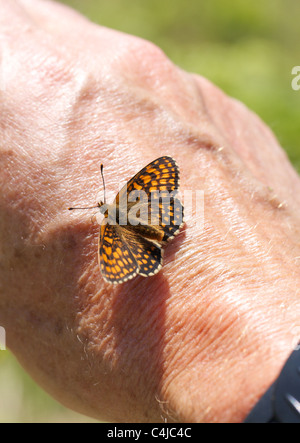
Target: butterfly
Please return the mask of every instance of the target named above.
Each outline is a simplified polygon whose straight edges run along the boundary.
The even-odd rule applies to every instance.
[[[104,196],[104,202],[100,201],[97,206],[104,217],[103,221],[100,227],[98,254],[100,270],[105,281],[113,284],[122,283],[138,275],[148,277],[157,274],[163,266],[163,246],[177,235],[184,223],[183,218],[183,207],[177,194],[179,186],[179,169],[174,159],[169,156],[162,156],[151,162],[130,179],[120,191],[111,205],[107,204]],[[103,165],[101,165],[101,172],[105,192],[105,185],[103,175]]]

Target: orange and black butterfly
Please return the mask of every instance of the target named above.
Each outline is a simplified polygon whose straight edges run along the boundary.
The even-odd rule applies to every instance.
[[[158,273],[162,266],[163,258],[163,252],[162,247],[178,233],[183,225],[183,207],[177,195],[179,184],[179,169],[174,159],[168,156],[163,156],[151,162],[126,183],[117,195],[113,203],[109,205],[105,202],[99,202],[97,207],[104,216],[100,229],[99,244],[99,264],[101,272],[105,280],[111,283],[122,283],[138,275],[148,277]],[[101,173],[104,166],[101,165]]]

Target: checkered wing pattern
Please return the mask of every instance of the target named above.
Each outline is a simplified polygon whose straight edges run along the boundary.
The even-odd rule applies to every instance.
[[[179,231],[183,224],[183,207],[179,199],[176,195],[179,187],[179,169],[174,159],[168,156],[163,156],[150,163],[134,176],[121,190],[116,199],[117,204],[125,197],[127,198],[132,191],[145,191],[148,197],[148,218],[147,223],[145,223],[134,226],[134,230],[143,236],[161,242],[165,242],[173,238]],[[150,211],[154,208],[154,213]]]
[[[132,252],[127,243],[123,241],[118,232],[117,225],[109,225],[105,219],[101,226],[99,244],[99,264],[101,272],[106,281],[113,283],[121,283],[135,276],[138,272],[138,265]]]
[[[136,232],[124,229],[122,229],[120,234],[124,243],[126,243],[130,249],[136,261],[138,268],[138,274],[147,277],[155,274],[161,269],[162,265],[162,249],[157,245],[145,238],[140,235]]]
[[[174,191],[178,189],[179,185],[179,169],[174,159],[168,156],[163,156],[151,162],[141,170],[133,177],[128,182],[121,190],[116,199],[117,203],[122,194],[128,194],[134,190],[142,190],[148,193],[155,191]]]
[[[147,277],[155,274],[162,268],[162,252],[161,248],[139,235],[123,229],[117,225],[110,225],[104,222],[101,226],[99,250],[100,263],[100,268],[105,280],[111,283],[122,283],[132,278],[138,274]]]

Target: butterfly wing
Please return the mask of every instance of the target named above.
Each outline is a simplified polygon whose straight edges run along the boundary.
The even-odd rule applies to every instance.
[[[142,191],[146,193],[147,199],[147,203],[137,203],[137,205],[147,205],[147,220],[142,220],[142,223],[134,226],[123,226],[130,230],[134,229],[134,231],[145,237],[158,242],[164,242],[174,237],[179,231],[183,223],[183,207],[177,195],[179,184],[179,169],[174,159],[169,156],[163,156],[151,162],[140,171],[124,186],[116,197],[115,202],[122,209],[122,202],[128,202],[129,194],[133,191]],[[155,209],[155,216],[151,211],[151,207]],[[128,212],[128,203],[126,209]],[[141,207],[141,213],[143,208]]]
[[[100,229],[99,246],[99,264],[101,272],[105,280],[111,283],[121,283],[134,277],[138,272],[138,265],[135,258],[127,244],[119,235],[117,225],[111,225],[107,223],[107,219],[104,219]]]
[[[99,246],[99,263],[102,274],[105,280],[111,283],[122,283],[132,278],[138,274],[146,277],[156,274],[162,268],[162,249],[138,234],[123,229],[117,225],[111,225],[105,222],[101,226]]]
[[[163,156],[151,162],[130,179],[125,186],[124,186],[116,197],[116,202],[118,202],[124,194],[128,195],[132,190],[143,190],[147,193],[157,190],[162,191],[162,190],[173,191],[177,190],[179,187],[179,169],[175,160],[169,156]]]
[[[136,261],[138,268],[138,274],[147,277],[158,273],[162,266],[163,258],[163,252],[161,248],[153,242],[148,240],[136,232],[125,229],[119,227],[122,240],[129,248]]]

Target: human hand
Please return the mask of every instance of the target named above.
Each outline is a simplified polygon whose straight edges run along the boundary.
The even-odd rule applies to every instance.
[[[8,2],[0,0],[1,65],[0,160],[1,205],[0,234],[0,323],[6,330],[8,346],[39,384],[64,404],[80,412],[102,420],[125,421],[241,421],[278,374],[294,343],[293,331],[299,324],[299,257],[300,181],[269,129],[242,104],[228,97],[204,78],[186,73],[173,65],[157,47],[143,40],[94,25],[73,11],[59,4],[35,0]],[[99,227],[87,212],[68,213],[68,206],[93,203],[101,188],[99,165],[103,162],[106,184],[113,198],[120,182],[128,179],[149,162],[162,155],[172,155],[176,160],[181,170],[181,190],[204,190],[204,229],[199,229],[199,220],[187,212],[185,228],[165,250],[165,263],[161,273],[149,278],[137,277],[125,284],[114,286],[105,283],[98,270],[97,249]]]

